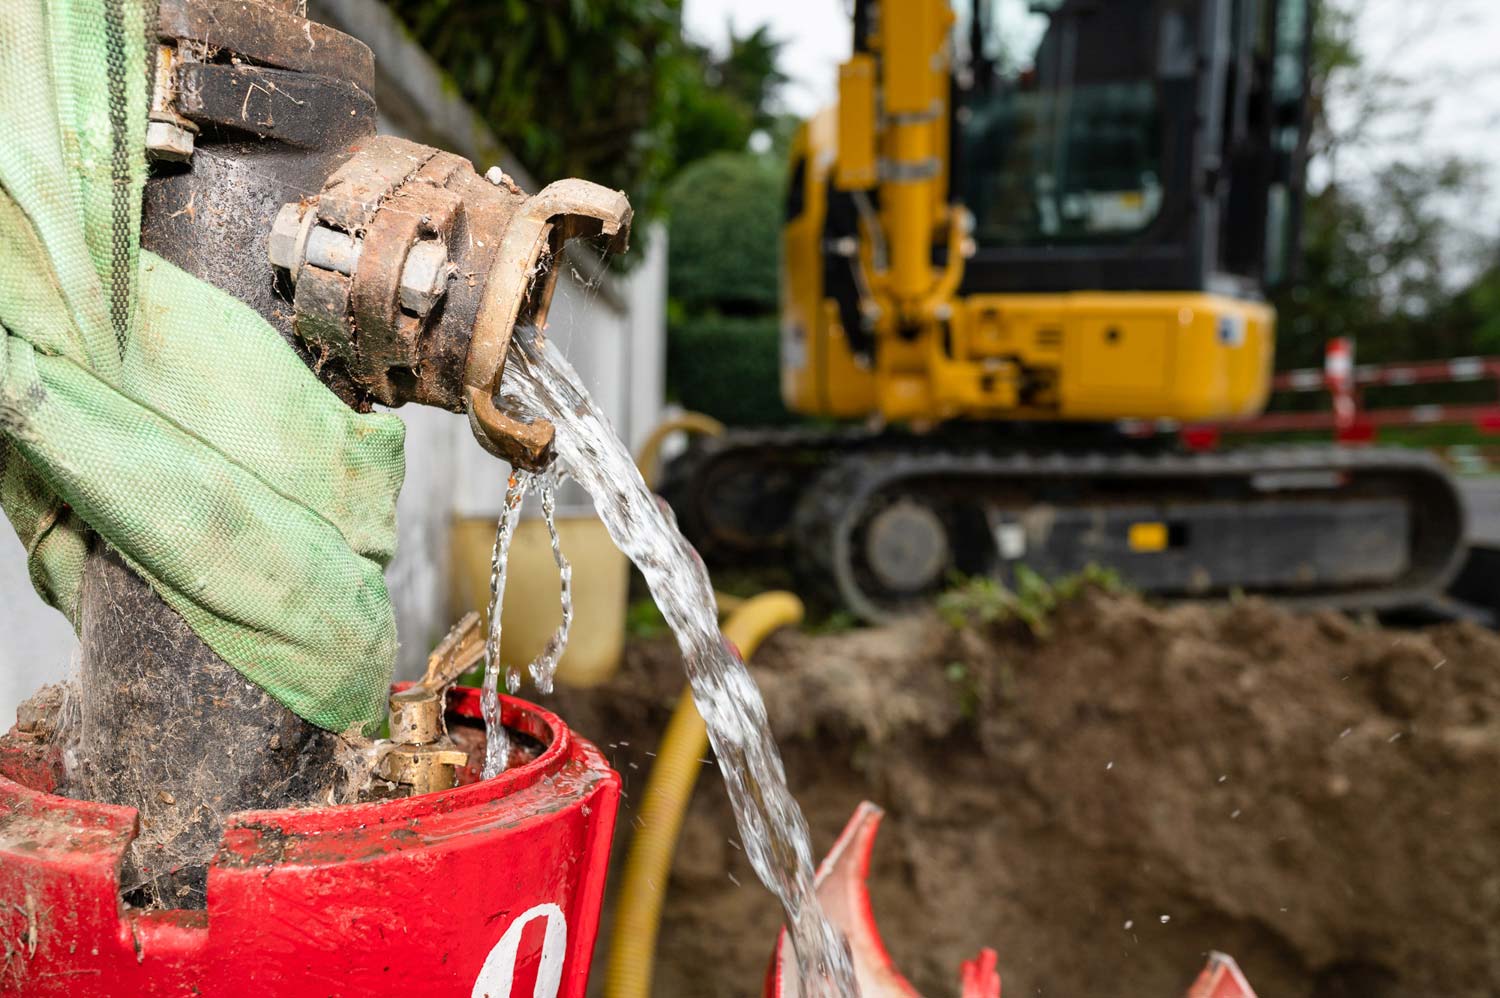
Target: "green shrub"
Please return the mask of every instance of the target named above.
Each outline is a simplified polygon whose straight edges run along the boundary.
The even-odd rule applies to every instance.
[[[671,298],[688,314],[709,310],[738,315],[776,312],[778,303],[778,252],[784,169],[778,160],[746,153],[720,153],[686,167],[670,185],[665,199],[669,214],[668,287]]]
[[[736,317],[710,314],[678,320],[670,326],[668,337],[668,392],[686,408],[706,413],[727,424],[741,426],[785,423],[791,420],[780,399],[778,362],[779,320],[774,316]]]

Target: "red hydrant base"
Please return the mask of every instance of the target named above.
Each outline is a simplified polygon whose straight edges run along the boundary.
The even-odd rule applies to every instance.
[[[502,721],[548,746],[538,758],[494,778],[439,794],[347,806],[238,813],[230,817],[208,876],[208,910],[149,912],[122,909],[119,898],[121,861],[136,828],[135,810],[63,798],[5,778],[35,780],[35,772],[0,771],[0,901],[0,994],[127,996],[277,996],[281,998],[370,995],[583,998],[602,900],[620,783],[599,752],[546,710],[509,697],[502,699]],[[450,694],[450,711],[478,718],[478,691],[457,689]]]

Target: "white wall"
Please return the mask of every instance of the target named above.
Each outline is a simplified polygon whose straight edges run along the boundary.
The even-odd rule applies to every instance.
[[[24,548],[7,520],[0,516],[0,733],[9,728],[14,721],[15,707],[42,685],[62,679],[78,646],[70,624],[62,614],[43,603],[32,588],[27,571]]]

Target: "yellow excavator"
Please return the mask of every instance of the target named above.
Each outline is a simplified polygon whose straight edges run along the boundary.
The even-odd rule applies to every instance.
[[[840,68],[837,105],[800,126],[792,146],[783,242],[781,383],[787,407],[823,425],[697,440],[669,469],[663,488],[687,534],[711,563],[786,559],[834,601],[870,621],[901,611],[964,574],[1012,578],[1017,564],[1051,576],[1103,564],[1149,593],[1208,595],[1244,591],[1321,604],[1379,608],[1412,603],[1439,592],[1461,557],[1463,508],[1452,480],[1433,458],[1411,451],[1304,447],[1205,454],[1182,449],[1173,433],[1126,434],[1124,420],[1159,427],[1249,417],[1264,409],[1270,389],[1276,315],[1264,296],[1287,278],[1295,258],[1305,152],[1312,0],[954,0],[854,0],[854,53]]]

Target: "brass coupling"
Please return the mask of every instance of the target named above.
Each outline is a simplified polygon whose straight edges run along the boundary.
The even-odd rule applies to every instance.
[[[526,424],[494,406],[515,326],[522,319],[542,329],[557,277],[553,261],[572,238],[602,235],[608,239],[608,252],[621,252],[626,248],[633,211],[625,195],[583,180],[567,179],[552,183],[522,204],[507,230],[489,277],[474,327],[464,377],[464,391],[471,428],[481,445],[493,454],[526,470],[540,470],[552,462],[553,425],[542,418]]]
[[[540,470],[551,462],[553,427],[544,421],[531,423],[495,406],[513,330],[519,322],[543,328],[557,278],[556,260],[574,237],[604,236],[610,253],[625,249],[632,212],[625,194],[577,179],[558,181],[530,197],[497,168],[480,177],[466,159],[396,137],[379,136],[363,141],[313,198],[283,205],[270,234],[268,256],[292,290],[295,329],[319,369],[336,364],[369,400],[393,407],[411,401],[468,413],[473,433],[487,451],[527,470]]]
[[[380,746],[377,773],[406,793],[420,794],[450,789],[456,785],[458,771],[468,763],[468,753],[457,745],[448,734],[445,721],[445,701],[447,688],[483,658],[485,643],[478,613],[468,612],[430,654],[422,680],[389,696],[389,740]]]

